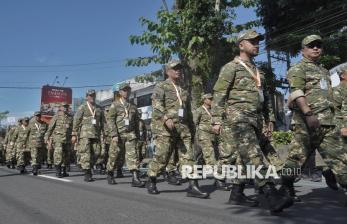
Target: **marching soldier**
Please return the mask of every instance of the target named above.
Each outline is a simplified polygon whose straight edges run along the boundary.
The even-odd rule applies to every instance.
[[[41,167],[41,164],[43,160],[44,144],[44,136],[47,129],[47,124],[41,120],[41,111],[40,113],[39,111],[34,113],[34,117],[30,120],[28,130],[29,128],[29,142],[28,142],[31,153],[31,159],[32,171],[33,175],[37,175],[38,173],[38,169],[42,168]]]
[[[84,181],[89,182],[93,181],[91,168],[92,169],[100,155],[101,151],[101,135],[104,129],[104,116],[100,106],[95,103],[96,94],[95,90],[88,90],[86,94],[87,101],[80,106],[77,111],[74,117],[71,143],[74,144],[77,142],[77,136],[79,136],[78,149],[79,162],[85,174]]]
[[[171,60],[166,66],[166,73],[169,77],[164,81],[157,84],[152,95],[152,104],[153,108],[151,128],[153,134],[156,147],[156,151],[152,160],[149,164],[147,189],[149,194],[158,194],[159,192],[156,186],[156,179],[158,174],[164,170],[168,163],[173,149],[177,147],[178,149],[180,165],[187,165],[192,167],[196,164],[194,158],[194,154],[192,146],[191,130],[189,128],[189,122],[192,122],[191,106],[187,91],[181,86],[182,72],[183,67],[180,62],[176,60]],[[207,198],[209,194],[201,191],[198,185],[197,179],[189,179],[189,187],[187,190],[187,196],[202,198]]]
[[[56,176],[60,178],[70,176],[67,172],[67,166],[69,163],[69,157],[71,149],[71,139],[73,120],[72,116],[68,113],[69,104],[63,103],[59,108],[59,110],[54,116],[50,122],[48,129],[45,136],[45,142],[50,145],[54,148],[54,163],[56,171]]]
[[[132,175],[132,187],[143,187],[144,183],[139,178],[139,167],[140,163],[139,158],[139,154],[137,151],[137,145],[139,134],[139,116],[138,111],[135,105],[129,102],[129,98],[131,93],[131,88],[129,83],[120,83],[115,91],[115,100],[111,105],[107,117],[107,122],[112,140],[110,146],[108,163],[107,164],[107,180],[109,184],[115,184],[114,175],[114,171],[116,167],[119,156],[125,153],[125,158],[127,166]]]
[[[24,119],[23,117],[22,125],[16,130],[18,130],[15,134],[16,142],[15,146],[16,152],[17,166],[20,171],[21,174],[24,174],[26,172],[25,168],[29,163],[30,156],[29,141],[29,122],[30,118],[26,117]]]
[[[7,147],[6,151],[6,155],[7,167],[10,168],[15,169],[17,155],[16,150],[16,143],[18,136],[18,131],[22,124],[23,120],[21,117],[19,120],[18,118],[18,124],[15,126],[13,126],[9,134],[9,144]]]
[[[313,150],[317,149],[330,169],[323,172],[329,186],[334,186],[328,183],[333,182],[335,178],[342,188],[347,189],[347,168],[346,163],[347,153],[340,143],[340,130],[337,129],[333,121],[334,113],[333,92],[329,72],[317,63],[322,53],[322,38],[317,35],[311,35],[306,37],[302,41],[302,52],[303,58],[300,62],[289,69],[287,76],[291,89],[291,92],[288,101],[289,107],[294,111],[293,120],[293,129],[295,136],[293,141],[289,148],[289,153],[288,158],[285,164],[285,168],[300,168],[304,163]],[[295,198],[294,187],[293,185],[295,176],[291,175],[283,176],[283,183],[287,186],[289,195]]]
[[[220,134],[221,142],[219,146],[220,150],[219,165],[230,165],[236,157],[243,166],[250,165],[263,167],[260,172],[265,176],[266,170],[264,159],[259,143],[259,136],[262,131],[262,127],[259,127],[259,115],[264,116],[264,120],[268,131],[272,133],[273,127],[274,116],[269,113],[269,99],[263,73],[258,69],[252,59],[259,54],[259,41],[264,38],[254,30],[249,30],[239,35],[237,41],[238,46],[240,50],[240,55],[235,57],[235,59],[222,67],[217,81],[214,88],[212,111],[214,121],[213,128],[215,133]],[[281,195],[275,187],[274,181],[270,179],[260,179],[256,178],[255,182],[257,187],[263,192],[268,200],[271,213],[277,213],[292,205],[293,201],[290,197]],[[229,200],[230,204],[244,205],[249,206],[258,206],[258,202],[244,195],[245,182],[237,178],[231,192]]]

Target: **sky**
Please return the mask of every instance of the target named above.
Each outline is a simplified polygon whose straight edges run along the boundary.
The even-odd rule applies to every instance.
[[[0,87],[40,87],[46,84],[52,84],[57,75],[60,86],[65,82],[65,86],[110,85],[135,76],[160,69],[162,65],[152,64],[146,67],[125,67],[124,59],[130,58],[153,55],[148,46],[131,45],[129,41],[129,35],[140,34],[144,29],[138,21],[141,16],[154,20],[157,11],[162,5],[162,0],[74,0],[0,0]],[[39,109],[40,101],[40,89],[6,89],[0,88],[0,112],[9,109],[11,116],[27,116]],[[238,8],[237,12],[238,16],[235,23],[243,23],[256,17],[252,9]],[[73,89],[73,97],[83,97],[87,88]],[[86,66],[75,66],[75,64],[100,63]],[[171,7],[173,0],[167,0],[169,7]],[[260,55],[259,60],[266,60],[264,55]],[[283,68],[283,65],[276,65],[278,70]],[[106,89],[107,87],[94,89]]]

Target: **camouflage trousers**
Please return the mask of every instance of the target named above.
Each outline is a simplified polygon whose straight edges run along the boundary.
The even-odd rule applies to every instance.
[[[221,167],[224,165],[238,165],[243,167],[243,171],[245,171],[247,165],[252,165],[256,167],[262,166],[260,173],[265,176],[267,169],[267,167],[264,161],[264,156],[260,146],[260,140],[261,128],[250,123],[246,122],[235,122],[233,123],[225,124],[222,131],[220,136],[219,153],[219,160],[217,164]],[[262,187],[264,185],[269,182],[275,182],[271,179],[260,179],[256,178],[255,182],[258,187]],[[233,179],[233,183],[239,184],[245,181],[240,179]]]
[[[92,169],[99,157],[101,152],[101,144],[99,139],[81,138],[79,141],[78,146],[77,157],[79,157],[79,163],[81,166],[83,170],[87,170]]]
[[[70,157],[71,145],[67,143],[58,142],[54,142],[54,157],[53,155],[54,161],[54,165],[59,166],[68,166],[70,163]]]
[[[261,150],[268,164],[271,165],[275,166],[276,170],[279,172],[281,171],[284,166],[284,161],[280,158],[278,153],[271,143],[270,139],[267,138],[264,134],[260,134],[259,138],[259,142]]]
[[[53,160],[54,154],[54,150],[53,145],[52,147],[47,149],[47,153],[46,157],[47,159],[47,163],[48,165],[52,165],[54,161]]]
[[[169,160],[169,161],[166,167],[166,171],[169,172],[175,171],[177,170],[179,166],[179,162],[178,151],[177,147],[176,147],[171,150],[171,154]]]
[[[31,165],[38,165],[42,163],[43,161],[43,156],[44,148],[42,147],[30,147],[31,159]]]
[[[347,185],[347,148],[343,148],[343,141],[339,133],[339,129],[332,126],[323,126],[318,130],[312,133],[309,132],[305,124],[294,124],[293,127],[294,134],[294,139],[289,148],[288,158],[285,164],[285,168],[300,169],[312,152],[316,149],[318,150],[327,166],[329,168],[333,171],[336,176],[337,182],[342,185]]]
[[[7,148],[6,149],[6,155],[5,155],[7,163],[8,162],[14,162],[16,159],[16,147],[12,144],[14,143],[10,144],[12,143],[8,144]]]
[[[125,159],[127,167],[131,171],[135,170],[139,170],[139,163],[140,165],[137,149],[137,139],[135,133],[131,132],[127,133],[123,133],[118,136],[118,141],[117,143],[113,141],[111,143],[109,151],[109,156],[107,164],[107,171],[114,171],[117,167],[117,169],[122,167],[118,167],[121,166],[120,161],[124,161],[123,159],[123,155],[125,155]]]
[[[30,151],[22,149],[17,148],[16,154],[17,166],[25,166],[29,164],[30,158]]]
[[[195,165],[194,155],[194,151],[192,147],[192,141],[190,131],[187,125],[181,124],[176,123],[176,127],[175,131],[159,130],[155,130],[157,131],[154,137],[154,143],[156,146],[156,150],[153,159],[149,162],[148,176],[152,177],[156,176],[163,171],[166,167],[173,153],[172,152],[176,147],[178,152],[179,163],[182,167],[184,165],[188,165],[192,166]]]
[[[207,132],[203,131],[199,131],[198,136],[197,134],[198,145],[201,149],[201,154],[202,158],[204,161],[205,165],[210,165],[212,166],[217,164],[217,161],[215,153],[213,141],[214,142],[216,141],[216,137],[214,134]]]

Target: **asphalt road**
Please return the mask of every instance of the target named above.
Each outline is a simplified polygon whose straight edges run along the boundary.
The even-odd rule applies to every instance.
[[[19,175],[17,170],[10,170],[5,167],[0,167],[0,224],[20,224],[25,223],[34,224],[38,223],[49,224],[67,223],[76,224],[141,223],[149,223],[153,224],[160,223],[177,223],[181,224],[192,223],[200,224],[207,223],[217,224],[222,223],[245,223],[249,224],[256,223],[279,223],[283,224],[290,223],[311,224],[328,223],[332,224],[341,223],[347,223],[347,208],[342,207],[343,199],[343,192],[335,192],[327,188],[324,183],[315,183],[308,181],[301,181],[296,184],[298,195],[302,195],[304,202],[296,204],[279,216],[270,216],[266,210],[261,208],[248,208],[225,204],[230,192],[216,191],[212,184],[213,180],[206,180],[199,182],[203,189],[211,193],[211,199],[203,199],[189,198],[185,196],[186,183],[180,186],[171,186],[159,178],[158,189],[162,192],[158,195],[148,195],[145,188],[134,188],[130,186],[131,179],[129,173],[127,178],[117,179],[118,185],[110,185],[106,184],[105,176],[95,175],[96,181],[91,183],[85,183],[81,172],[76,170],[70,173],[70,177],[62,179],[55,179],[53,170],[42,170],[42,174],[36,177],[31,175]],[[254,194],[254,190],[250,188],[246,193],[250,195]]]

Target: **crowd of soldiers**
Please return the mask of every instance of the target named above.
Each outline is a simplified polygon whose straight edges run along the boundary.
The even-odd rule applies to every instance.
[[[156,84],[152,97],[152,111],[151,130],[156,149],[152,160],[148,163],[147,181],[141,180],[140,165],[143,158],[142,148],[147,138],[142,136],[146,129],[136,105],[130,102],[131,86],[124,82],[116,86],[112,105],[104,110],[95,103],[95,90],[89,90],[86,94],[86,102],[81,105],[73,117],[69,112],[67,104],[62,104],[48,125],[40,119],[42,113],[36,112],[31,120],[28,118],[20,119],[18,125],[9,129],[4,140],[4,147],[6,164],[10,168],[17,166],[21,173],[25,173],[25,166],[29,164],[29,154],[31,158],[32,174],[37,175],[45,156],[48,165],[54,163],[57,178],[66,177],[72,153],[76,153],[76,162],[84,172],[84,180],[88,182],[93,181],[92,171],[94,167],[105,171],[108,184],[116,184],[114,172],[120,177],[124,161],[132,174],[132,187],[146,187],[149,194],[159,194],[157,187],[157,177],[166,169],[168,184],[180,185],[182,180],[178,176],[176,170],[188,165],[193,166],[197,164],[216,165],[220,174],[222,165],[263,166],[259,173],[265,173],[269,165],[275,166],[277,170],[301,168],[312,152],[317,149],[326,164],[323,174],[329,187],[335,190],[342,189],[347,191],[347,66],[338,71],[341,82],[339,86],[333,89],[328,71],[317,63],[322,53],[322,38],[317,35],[310,35],[302,40],[302,51],[303,59],[289,69],[287,76],[291,89],[288,104],[293,113],[292,129],[295,137],[289,148],[287,159],[283,162],[270,142],[275,120],[271,104],[271,97],[262,71],[255,66],[254,58],[259,52],[259,43],[264,37],[253,30],[239,34],[237,41],[240,54],[222,68],[212,93],[204,94],[201,99],[201,106],[192,112],[190,96],[182,81],[183,73],[183,66],[179,60],[171,60],[165,67],[167,79]],[[295,194],[294,183],[297,177],[294,173],[281,173],[281,180],[255,178],[254,183],[258,193],[263,195],[271,213],[276,214],[291,206],[301,199]],[[232,179],[232,188],[228,185],[225,178],[215,178],[215,187],[220,190],[231,191],[228,204],[255,207],[259,205],[259,201],[245,195],[244,190],[248,182],[243,179]],[[209,198],[209,193],[203,192],[199,186],[197,178],[188,178],[187,196],[202,198]],[[48,153],[43,150],[48,147]]]

